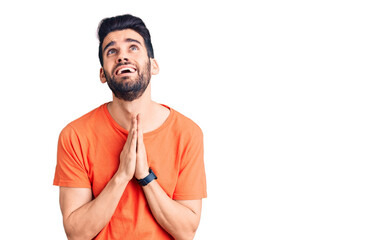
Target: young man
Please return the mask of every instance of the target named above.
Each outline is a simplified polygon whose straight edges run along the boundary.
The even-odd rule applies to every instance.
[[[100,79],[102,83],[107,83],[113,93],[113,101],[102,105],[66,126],[59,136],[57,163],[54,184],[60,186],[60,203],[65,231],[69,239],[192,239],[200,221],[202,198],[206,198],[206,184],[203,157],[203,137],[201,129],[193,122],[170,107],[151,101],[151,90],[150,77],[160,71],[154,56],[149,32],[141,19],[130,15],[124,15],[102,20],[98,29],[99,41],[99,57],[102,67],[100,71]]]

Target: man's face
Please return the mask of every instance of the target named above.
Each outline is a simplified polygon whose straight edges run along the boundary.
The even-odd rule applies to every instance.
[[[154,58],[151,69],[151,59],[149,59],[145,45],[142,36],[133,30],[129,29],[110,32],[105,38],[102,45],[103,67],[100,74],[102,82],[107,82],[114,95],[118,98],[128,101],[132,101],[140,97],[148,86],[151,78],[151,74],[157,74],[158,68]]]

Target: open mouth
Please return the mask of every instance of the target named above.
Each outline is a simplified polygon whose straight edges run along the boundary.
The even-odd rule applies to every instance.
[[[129,66],[122,66],[120,67],[116,70],[115,75],[119,75],[127,73],[132,73],[136,72],[136,68]]]

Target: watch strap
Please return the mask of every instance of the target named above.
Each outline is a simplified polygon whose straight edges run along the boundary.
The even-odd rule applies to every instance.
[[[138,181],[138,182],[141,186],[145,186],[154,180],[158,178],[156,176],[150,167],[149,169],[149,175],[148,175],[144,178],[136,181]]]

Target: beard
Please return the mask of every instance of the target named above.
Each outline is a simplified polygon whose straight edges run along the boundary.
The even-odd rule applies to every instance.
[[[128,101],[132,101],[137,99],[142,96],[148,86],[150,82],[151,76],[151,72],[150,68],[151,64],[149,59],[145,64],[146,67],[143,69],[138,68],[137,75],[135,79],[131,79],[127,76],[116,78],[114,72],[117,67],[125,64],[120,64],[115,67],[112,74],[110,76],[104,69],[104,73],[106,77],[108,85],[111,90],[116,97],[123,100]],[[130,79],[130,81],[126,80]]]

